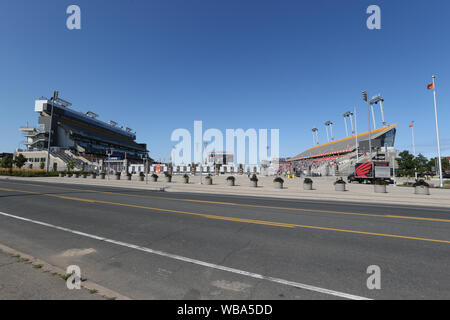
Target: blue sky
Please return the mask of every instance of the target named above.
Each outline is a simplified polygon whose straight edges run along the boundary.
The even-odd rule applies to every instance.
[[[413,1],[403,0],[307,0],[229,0],[105,1],[101,0],[43,1],[4,0],[0,4],[0,90],[1,128],[0,151],[14,151],[22,139],[18,127],[28,122],[34,126],[38,116],[33,112],[34,100],[42,96],[50,96],[55,88],[80,111],[94,110],[105,121],[112,119],[136,129],[138,142],[147,142],[153,158],[168,158],[173,144],[169,138],[175,128],[193,129],[193,120],[202,120],[204,128],[257,128],[280,128],[280,152],[282,156],[293,156],[312,145],[311,127],[318,126],[322,143],[326,138],[323,121],[335,121],[335,137],[345,137],[342,113],[355,106],[359,107],[359,129],[367,128],[367,109],[361,99],[361,90],[367,90],[371,96],[381,92],[385,99],[386,117],[389,123],[398,123],[397,149],[411,149],[410,121],[416,121],[416,150],[430,156],[435,156],[436,148],[432,92],[425,89],[433,74],[437,74],[438,102],[443,155],[450,155],[450,128],[445,120],[450,119],[450,18],[450,2],[446,0]],[[66,28],[66,8],[72,4],[80,5],[82,12],[82,29],[71,31]],[[372,4],[380,5],[382,12],[382,29],[373,31],[366,28],[366,8]]]

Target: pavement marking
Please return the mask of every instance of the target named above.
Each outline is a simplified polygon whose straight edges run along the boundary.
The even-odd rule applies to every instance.
[[[169,258],[180,261],[215,269],[253,278],[264,280],[280,284],[325,294],[352,300],[371,300],[371,299],[364,297],[314,286],[277,278],[254,273],[238,269],[215,264],[203,261],[182,256],[148,248],[99,236],[51,224],[14,215],[2,212],[0,212],[0,215],[11,218],[51,228],[89,238],[100,241],[149,253]]]
[[[130,194],[125,193],[104,191],[84,189],[44,185],[25,183],[20,183],[12,182],[17,184],[41,187],[46,186],[52,188],[70,190],[84,192],[119,195],[133,197],[157,199],[198,203],[202,203],[222,205],[246,207],[290,211],[295,211],[308,213],[312,212],[345,215],[350,215],[370,217],[374,217],[396,219],[415,220],[422,221],[450,223],[450,219],[405,216],[362,213],[316,209],[294,208],[274,206],[270,206],[247,204],[228,202],[201,200],[155,196]]]
[[[138,205],[114,202],[99,200],[88,199],[52,194],[5,188],[0,188],[0,190],[7,191],[15,191],[23,193],[29,193],[39,195],[43,195],[68,200],[78,201],[90,203],[94,203],[135,208],[163,212],[176,213],[218,220],[264,225],[288,228],[298,228],[349,233],[373,236],[385,237],[401,239],[414,240],[430,242],[450,244],[450,240],[442,240],[418,237],[389,234],[378,233],[354,230],[306,225],[303,225],[271,221],[248,219],[214,215],[184,211],[160,208]]]

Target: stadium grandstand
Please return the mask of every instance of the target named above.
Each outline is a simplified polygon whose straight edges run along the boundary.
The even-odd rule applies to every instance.
[[[320,176],[325,175],[346,175],[353,172],[356,162],[370,161],[369,142],[369,132],[355,135],[342,139],[315,146],[287,160],[285,164],[279,168],[284,172],[289,171],[298,175]],[[375,159],[390,159],[394,149],[397,124],[394,124],[377,129],[370,132],[372,151],[372,157]]]
[[[36,128],[27,126],[19,128],[26,140],[20,143],[25,145],[25,149],[17,151],[27,158],[26,168],[40,168],[42,162],[46,163],[48,156],[50,159],[49,164],[50,170],[65,170],[71,161],[78,170],[99,170],[104,162],[112,159],[116,161],[141,162],[149,156],[146,144],[135,142],[136,135],[131,128],[119,127],[117,123],[113,121],[107,123],[97,119],[98,115],[91,111],[84,113],[73,110],[70,103],[59,98],[56,91],[52,99],[42,98],[35,101],[35,112],[39,113],[38,124]],[[50,156],[46,153],[50,149]]]

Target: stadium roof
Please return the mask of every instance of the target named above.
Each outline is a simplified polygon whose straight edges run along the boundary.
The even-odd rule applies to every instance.
[[[330,142],[321,145],[315,146],[299,154],[294,157],[287,160],[288,161],[293,161],[306,159],[319,157],[330,156],[350,152],[356,150],[356,135],[339,140]],[[388,126],[374,130],[370,132],[371,136],[371,140],[375,139],[379,137],[393,129],[397,127],[397,124]],[[358,142],[364,141],[368,141],[369,131],[358,135]]]

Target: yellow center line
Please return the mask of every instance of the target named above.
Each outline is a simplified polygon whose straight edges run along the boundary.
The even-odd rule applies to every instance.
[[[150,199],[156,199],[197,203],[202,203],[219,205],[234,206],[254,208],[269,209],[309,213],[322,213],[344,215],[348,215],[368,217],[411,220],[434,222],[441,222],[450,223],[450,219],[446,219],[422,217],[403,216],[395,215],[389,215],[365,213],[350,212],[319,209],[292,208],[288,207],[270,206],[250,204],[245,204],[229,202],[225,202],[179,198],[174,198],[158,196],[142,195],[131,194],[116,192],[101,191],[95,190],[73,188],[56,186],[51,186],[52,188],[59,189],[94,193],[118,195]],[[17,184],[42,187],[47,185],[43,185],[26,183],[15,183]]]
[[[355,234],[376,236],[403,239],[450,244],[450,241],[446,240],[442,240],[409,236],[368,232],[364,231],[353,230],[315,226],[294,224],[270,221],[259,220],[239,218],[230,217],[213,215],[169,209],[157,208],[146,206],[122,203],[98,200],[87,199],[75,197],[57,195],[53,194],[43,193],[21,190],[5,188],[0,188],[1,191],[9,191],[25,193],[48,196],[67,200],[87,202],[88,203],[96,203],[103,204],[126,207],[136,208],[154,211],[176,213],[183,214],[211,219],[237,222],[273,226],[287,228],[298,228],[349,233]]]

